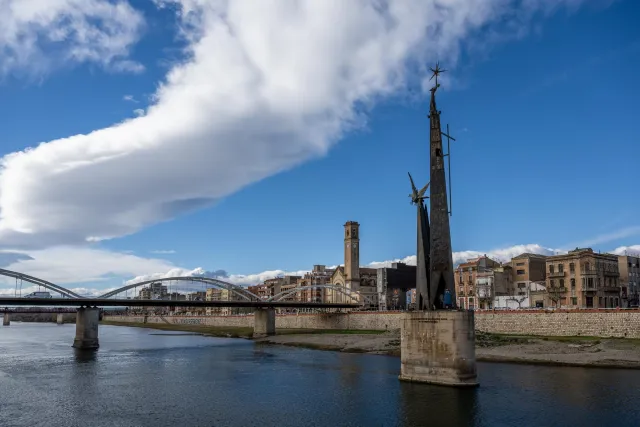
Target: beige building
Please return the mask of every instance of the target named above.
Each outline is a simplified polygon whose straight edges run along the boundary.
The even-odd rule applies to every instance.
[[[285,293],[292,290],[298,286],[298,281],[303,278],[300,276],[287,275],[265,280],[263,285],[260,288],[258,295],[263,299],[268,299],[284,292]],[[297,298],[297,294],[295,293],[282,299],[285,301],[295,301]]]
[[[462,309],[474,309],[479,307],[476,294],[476,285],[479,273],[490,273],[493,269],[502,266],[499,262],[492,260],[485,255],[480,257],[468,260],[457,267],[455,275],[456,292],[458,300],[458,307]],[[485,276],[480,276],[483,278],[480,282],[485,286],[490,282]],[[484,304],[488,304],[486,298],[484,298]],[[483,290],[482,295],[485,296],[485,290]]]
[[[547,257],[543,255],[530,253],[524,253],[511,259],[511,263],[513,278],[512,286],[508,291],[510,295],[528,295],[532,288],[532,282],[544,282],[546,279],[546,261]]]
[[[299,287],[325,285],[330,284],[331,278],[334,272],[334,269],[329,269],[324,265],[314,265],[313,270],[310,272],[305,274],[303,278],[299,279],[297,283]],[[299,300],[305,302],[326,302],[328,295],[328,289],[322,288],[308,288],[310,289],[301,290],[298,294]]]
[[[557,255],[546,257],[546,278],[547,299],[544,306],[561,307],[590,308],[612,308],[620,306],[621,298],[621,291],[618,259],[617,255],[595,253],[591,248],[577,248],[564,255]]]
[[[640,255],[619,255],[618,260],[622,298],[625,302],[627,307],[637,307],[640,302],[639,294],[640,290]]]

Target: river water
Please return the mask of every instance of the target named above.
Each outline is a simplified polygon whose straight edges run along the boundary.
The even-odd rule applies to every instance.
[[[147,426],[152,427],[175,426],[280,426],[491,426],[640,426],[640,371],[570,368],[478,363],[480,388],[468,390],[402,383],[397,379],[401,362],[395,357],[328,352],[285,347],[255,345],[250,340],[214,338],[127,327],[100,326],[100,349],[96,352],[78,352],[71,347],[76,325],[37,324],[12,322],[11,327],[0,327],[0,427],[21,426]]]

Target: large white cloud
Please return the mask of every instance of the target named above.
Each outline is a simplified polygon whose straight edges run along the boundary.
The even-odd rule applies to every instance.
[[[189,42],[186,61],[172,68],[156,92],[154,104],[138,117],[90,133],[43,143],[35,148],[4,156],[0,176],[0,245],[11,248],[36,248],[101,240],[131,234],[144,227],[206,205],[249,184],[326,152],[346,130],[363,123],[362,111],[382,98],[393,94],[417,77],[414,73],[428,60],[443,59],[453,65],[462,42],[481,28],[519,30],[533,11],[578,2],[574,0],[480,1],[456,0],[322,0],[297,1],[207,0],[155,1],[159,4],[177,4],[183,34]],[[0,48],[8,46],[12,61],[26,61],[18,55],[24,47],[27,56],[43,56],[39,45],[22,46],[20,40],[30,40],[44,32],[55,38],[71,21],[70,44],[64,54],[86,59],[110,61],[125,55],[141,23],[126,2],[63,0],[19,1],[8,21],[13,27],[4,28]],[[102,19],[102,25],[92,27],[93,18]]]
[[[142,15],[131,7],[126,1],[82,0],[0,0],[0,78],[9,73],[17,73],[35,76],[46,74],[54,67],[76,63],[89,62],[99,64],[113,71],[141,71],[144,67],[128,58],[129,50],[139,37],[144,21]]]
[[[61,285],[80,283],[103,282],[114,277],[128,277],[141,275],[151,271],[167,271],[175,267],[166,260],[140,257],[132,254],[120,253],[103,250],[78,247],[53,247],[43,250],[37,250],[26,252],[12,252],[2,257],[8,261],[2,264],[2,268],[19,272],[36,277]]]

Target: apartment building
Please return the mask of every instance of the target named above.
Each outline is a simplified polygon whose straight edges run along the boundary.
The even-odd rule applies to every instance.
[[[524,253],[512,258],[510,263],[512,268],[513,276],[512,284],[508,291],[508,295],[529,296],[533,282],[544,282],[546,279],[546,256],[538,254],[528,253]],[[535,303],[529,298],[530,301],[529,306],[534,306]]]
[[[500,262],[490,259],[485,255],[480,257],[467,260],[467,262],[460,264],[456,270],[455,275],[455,283],[458,302],[458,307],[462,309],[474,309],[479,307],[476,294],[476,286],[478,277],[478,273],[487,273],[494,269],[501,266]],[[479,281],[485,286],[488,282],[487,276],[481,276],[483,280]],[[483,301],[486,303],[486,299]]]
[[[620,284],[619,261],[617,255],[596,253],[590,248],[577,248],[565,254],[550,256],[546,259],[546,277],[547,300],[544,304],[555,307],[596,308],[610,308],[619,307],[621,302],[621,289]]]
[[[640,255],[620,255],[618,258],[618,264],[620,276],[621,294],[622,294],[621,298],[625,301],[625,306],[630,307],[637,307],[640,303],[639,292],[640,294]]]
[[[512,269],[510,265],[502,265],[486,269],[477,272],[475,282],[475,295],[477,302],[477,308],[482,309],[491,309],[495,307],[500,307],[499,301],[503,300],[499,297],[504,297],[515,294],[508,292],[512,287]]]
[[[312,271],[305,274],[297,283],[298,287],[325,285],[329,284],[335,269],[329,269],[324,265],[314,265]],[[299,300],[305,302],[324,302],[327,300],[328,290],[324,288],[310,288],[299,291],[297,295]]]

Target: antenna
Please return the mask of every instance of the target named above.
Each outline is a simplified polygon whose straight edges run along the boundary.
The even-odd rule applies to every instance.
[[[450,143],[451,140],[455,141],[457,140],[449,135],[449,126],[447,123],[447,132],[444,134],[441,130],[441,134],[447,138],[447,148],[448,146],[447,153],[442,157],[447,157],[448,165],[448,177],[449,185],[448,189],[449,195],[449,215],[452,216],[452,196],[451,169],[450,162],[451,158]]]

